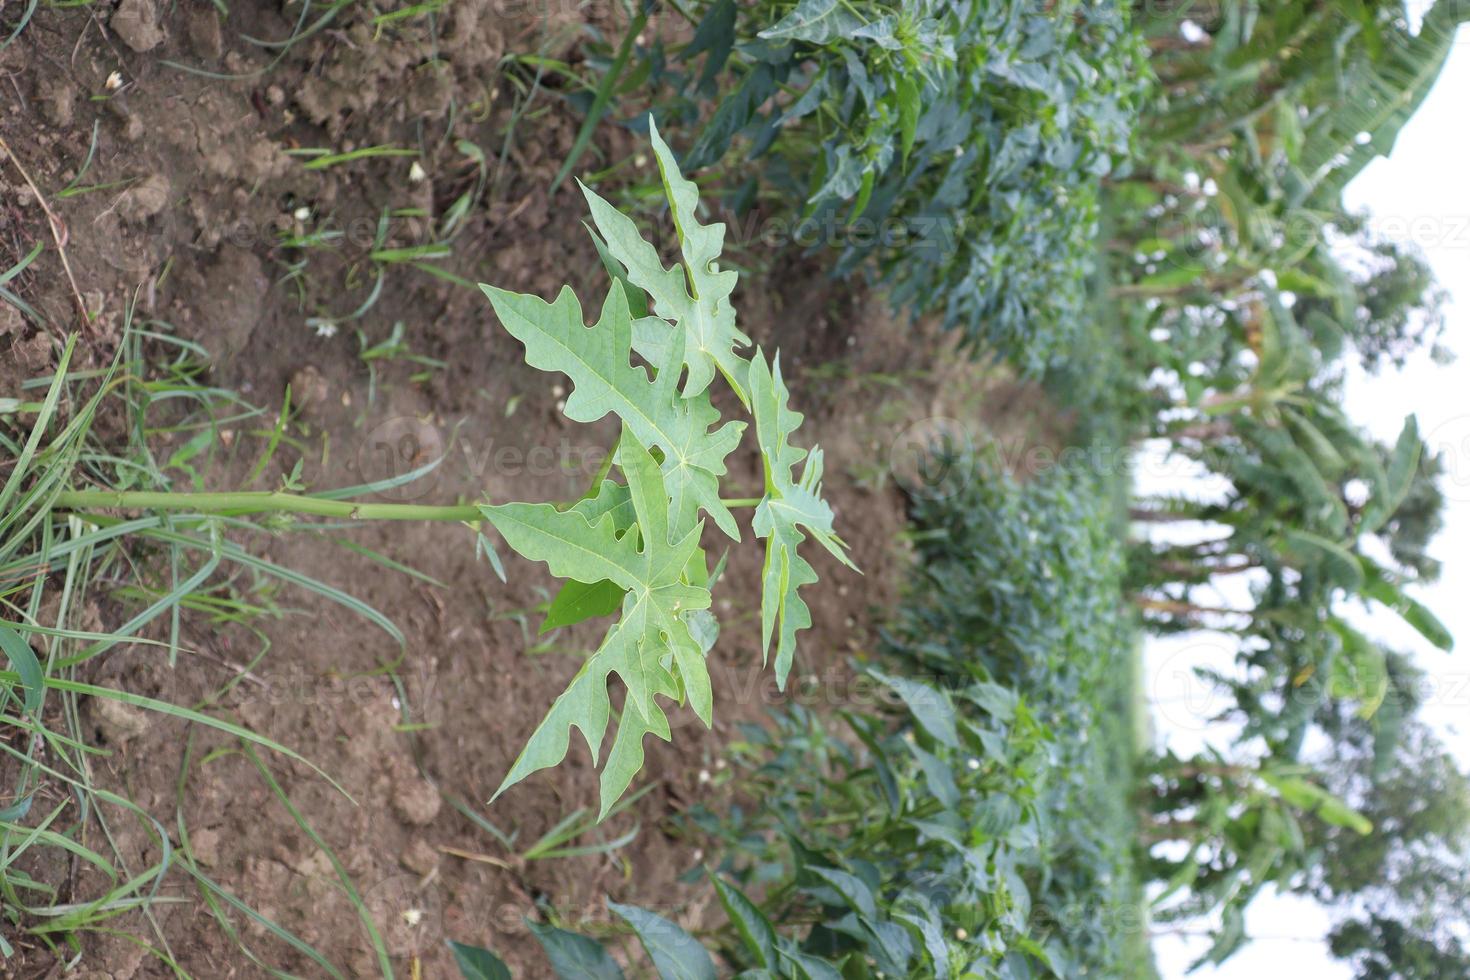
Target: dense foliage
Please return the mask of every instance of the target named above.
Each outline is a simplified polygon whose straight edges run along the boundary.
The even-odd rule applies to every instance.
[[[918,550],[915,582],[876,662],[858,663],[836,715],[795,707],[777,713],[773,727],[750,726],[736,747],[737,778],[753,803],[721,813],[697,806],[691,822],[717,845],[710,875],[732,922],[709,947],[730,965],[784,977],[1147,976],[1141,899],[1130,870],[1131,815],[1118,788],[1131,782],[1132,738],[1124,726],[1132,643],[1117,602],[1121,565],[1113,509],[1093,477],[1060,469],[1023,487],[986,460],[966,455],[941,466],[952,478],[916,492],[911,517]],[[665,920],[657,929],[678,935],[683,976],[712,976],[702,947]],[[554,967],[570,937],[537,931]],[[638,929],[657,966],[663,946]]]
[[[254,748],[297,754],[214,716],[50,673],[94,658],[168,612],[177,655],[182,601],[225,563],[316,590],[404,637],[374,610],[227,541],[233,531],[293,529],[298,518],[447,520],[464,524],[503,577],[490,532],[562,581],[544,609],[547,628],[612,618],[495,793],[565,759],[576,731],[601,769],[601,820],[643,769],[645,735],[669,740],[671,704],[711,724],[715,695],[706,660],[718,638],[709,538],[741,539],[733,508],[753,507],[752,535],[763,540],[759,643],[784,691],[817,573],[799,549],[809,541],[848,562],[822,491],[823,453],[795,445],[800,423],[779,364],[736,326],[733,260],[805,248],[839,276],[867,276],[894,306],[962,332],[969,352],[1045,378],[1050,396],[1075,417],[1063,439],[1103,451],[1020,479],[984,452],[933,446],[933,480],[906,489],[913,567],[877,649],[859,652],[812,706],[785,706],[728,745],[732,793],[694,804],[662,828],[699,842],[701,863],[683,874],[724,911],[701,928],[629,903],[607,906],[661,978],[1149,978],[1149,921],[1209,933],[1197,965],[1223,962],[1247,944],[1246,909],[1268,887],[1315,900],[1332,920],[1326,948],[1365,980],[1470,975],[1470,779],[1421,715],[1423,677],[1407,655],[1370,635],[1358,613],[1395,618],[1445,654],[1454,637],[1415,592],[1442,572],[1431,543],[1444,522],[1443,471],[1412,415],[1387,444],[1368,435],[1342,403],[1346,375],[1390,369],[1440,345],[1445,301],[1424,257],[1344,206],[1346,183],[1391,146],[1443,67],[1470,7],[1442,0],[1414,24],[1398,0],[1266,5],[1250,0],[1141,5],[1112,0],[699,0],[661,5],[643,0],[619,46],[589,45],[597,85],[568,99],[590,111],[554,186],[562,186],[606,112],[649,134],[657,183],[618,189],[619,162],[587,182],[672,216],[671,266],[624,209],[582,184],[608,283],[592,323],[569,286],[554,299],[481,287],[530,367],[567,376],[563,416],[584,425],[617,416],[617,442],[580,500],[415,506],[363,499],[422,475],[308,493],[294,470],[277,491],[183,492],[153,463],[133,475],[89,431],[110,388],[148,409],[139,335],[128,322],[112,368],[75,374],[71,338],[39,403],[6,398],[3,413],[36,416],[29,433],[0,432],[10,472],[0,489],[0,569],[19,582],[73,554],[60,594],[84,601],[91,574],[129,563],[114,538],[166,546],[173,586],[114,635],[74,629],[41,627],[44,570],[16,623],[0,622],[1,694],[28,740],[5,838],[90,855],[67,830],[25,825],[43,771],[90,794],[83,737],[51,733],[46,712],[77,716],[75,694],[147,708],[234,736],[285,802]],[[1223,737],[1192,753],[1145,742],[1138,674],[1142,635],[1208,636],[1230,663],[1196,670],[1217,697],[1201,723]],[[29,877],[1,876],[9,919],[48,918],[58,950],[107,920],[156,874],[150,867],[85,907]],[[603,941],[538,899],[527,923],[556,976],[621,978],[626,968]],[[1192,465],[1213,492],[1134,496],[1128,467],[1140,457]],[[722,497],[727,462],[750,428],[764,481],[759,498]],[[524,853],[608,854],[627,842],[561,847],[588,826],[578,810]],[[509,976],[494,952],[451,943],[466,978]],[[214,412],[191,356],[175,362],[171,384]],[[537,54],[534,71],[581,82],[570,65]],[[230,897],[187,858],[210,906]],[[730,244],[715,201],[748,233]],[[48,898],[47,916],[16,898],[28,889]],[[254,479],[289,425],[285,411]],[[63,637],[86,652],[58,662]],[[172,844],[160,825],[160,879]],[[450,206],[456,224],[480,190]],[[221,438],[211,422],[190,452]],[[0,278],[18,280],[40,249]]]
[[[841,231],[836,270],[877,269],[895,302],[921,312],[942,300],[946,323],[1024,369],[1048,367],[1051,389],[1085,415],[1076,437],[1105,448],[1147,438],[1198,464],[1227,488],[1217,498],[1141,500],[1125,565],[1116,547],[1121,474],[1047,473],[1023,488],[971,457],[943,461],[948,479],[912,497],[915,585],[890,629],[882,669],[860,668],[899,693],[899,710],[843,710],[844,739],[818,714],[798,710],[747,736],[745,784],[761,805],[698,819],[721,842],[719,871],[756,898],[788,951],[769,961],[716,942],[727,962],[803,977],[797,954],[820,955],[851,976],[861,963],[890,975],[946,975],[961,964],[979,975],[1129,975],[1142,961],[1143,914],[1129,920],[1142,881],[1155,883],[1154,917],[1218,923],[1204,961],[1221,962],[1245,944],[1244,908],[1267,884],[1311,894],[1334,910],[1331,950],[1367,977],[1426,976],[1462,961],[1454,927],[1434,928],[1422,914],[1465,880],[1464,777],[1418,721],[1403,658],[1359,633],[1341,611],[1349,597],[1395,612],[1433,644],[1449,649],[1448,631],[1408,590],[1439,570],[1426,548],[1440,521],[1439,467],[1410,417],[1393,445],[1379,445],[1349,420],[1339,402],[1347,359],[1377,371],[1437,342],[1443,298],[1414,250],[1376,237],[1340,203],[1346,181],[1392,142],[1439,72],[1462,11],[1441,3],[1415,31],[1395,3],[1263,11],[1242,2],[1140,12],[1139,29],[1160,79],[1138,123],[1144,166],[1121,166],[1143,90],[1124,13],[1107,4],[1044,9],[946,3],[913,8],[805,2],[702,5],[688,46],[648,49],[650,75],[676,92],[658,111],[698,131],[685,160],[740,185],[731,202]],[[1132,798],[1132,692],[1123,666],[1136,659],[1120,589],[1154,632],[1215,632],[1238,650],[1238,674],[1208,674],[1240,735],[1228,750],[1150,755]],[[950,252],[847,235],[860,218],[913,231],[917,217],[951,220],[958,235]],[[931,905],[943,926],[993,952],[985,964],[927,945]],[[1235,576],[1251,582],[1249,607],[1210,606],[1200,596]],[[938,880],[968,896],[962,917],[929,887]],[[1049,912],[1077,906],[1116,914],[1058,917]],[[760,165],[735,171],[727,162],[739,152]],[[1096,319],[1077,316],[1090,285]],[[1196,535],[1146,533],[1166,523]],[[983,844],[985,877],[967,850]],[[1105,185],[1102,224],[1092,196]]]
[[[1155,911],[1163,919],[1213,918],[1219,925],[1202,961],[1221,962],[1245,944],[1244,909],[1265,886],[1304,891],[1328,905],[1338,926],[1331,948],[1366,976],[1418,976],[1414,962],[1457,963],[1464,954],[1428,913],[1436,901],[1396,870],[1407,853],[1435,854],[1434,874],[1459,882],[1468,868],[1464,817],[1416,830],[1412,800],[1456,800],[1462,778],[1421,723],[1402,656],[1361,632],[1346,609],[1350,602],[1398,615],[1432,645],[1449,651],[1453,640],[1441,622],[1412,596],[1414,585],[1439,574],[1426,545],[1441,522],[1440,463],[1427,448],[1412,416],[1392,445],[1380,445],[1348,418],[1341,382],[1352,360],[1373,372],[1437,344],[1443,297],[1413,246],[1380,237],[1342,203],[1342,189],[1368,162],[1388,149],[1437,76],[1467,10],[1455,3],[1437,3],[1412,26],[1401,4],[1282,5],[1268,13],[1244,2],[1192,7],[1187,37],[1173,15],[1143,18],[1161,85],[1140,129],[1148,165],[1109,190],[1110,269],[1122,340],[1108,383],[1134,394],[1108,394],[1153,452],[1188,459],[1214,480],[1215,492],[1139,501],[1128,577],[1134,600],[1152,631],[1199,635],[1235,653],[1233,668],[1200,672],[1222,697],[1210,721],[1230,724],[1230,744],[1187,758],[1158,754],[1143,790],[1145,873],[1163,886]],[[1397,952],[1367,954],[1377,939]]]
[[[1149,72],[1123,3],[1070,0],[1049,5],[926,1],[922,3],[763,0],[753,5],[717,0],[694,5],[695,31],[691,42],[672,51],[655,42],[645,52],[652,81],[667,83],[669,95],[655,102],[661,117],[696,135],[684,158],[685,167],[724,173],[731,206],[786,230],[794,243],[829,245],[837,275],[875,272],[893,303],[917,315],[933,312],[986,352],[1003,354],[1028,370],[1041,368],[1064,354],[1081,318],[1097,226],[1099,180],[1124,164]]]
[[[1037,851],[1023,864],[1033,903],[1056,924],[1048,945],[1058,975],[1143,976],[1144,916],[1132,884],[1131,841],[1137,829],[1118,788],[1132,784],[1137,734],[1128,727],[1134,716],[1134,632],[1118,601],[1123,559],[1118,546],[1120,521],[1112,478],[1081,468],[1055,468],[1021,484],[988,460],[962,458],[942,466],[948,478],[915,497],[911,514],[919,560],[916,585],[890,637],[893,650],[927,676],[940,676],[948,683],[997,683],[1018,692],[1048,734],[1047,766],[1037,774],[1034,803],[1039,823]],[[968,477],[960,488],[949,485],[956,474]]]

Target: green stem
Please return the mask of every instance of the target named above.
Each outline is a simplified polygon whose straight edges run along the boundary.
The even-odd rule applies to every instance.
[[[476,505],[432,505],[367,503],[269,491],[211,492],[168,492],[87,490],[61,492],[54,498],[54,506],[61,509],[91,511],[106,509],[167,510],[240,515],[273,512],[357,520],[394,520],[476,522],[483,518]],[[721,501],[728,507],[755,507],[763,498],[734,498]]]
[[[75,510],[122,509],[181,510],[209,513],[245,514],[275,512],[363,520],[402,520],[470,522],[480,520],[482,516],[475,505],[425,505],[370,503],[333,500],[289,493],[264,491],[179,493],[138,491],[66,491],[55,496],[54,507]]]
[[[728,508],[753,507],[757,506],[762,502],[764,498],[758,497],[753,498],[722,498],[721,502]]]
[[[597,472],[592,479],[581,500],[588,500],[596,497],[603,481],[608,475],[613,465],[621,440],[621,429],[614,439]]]

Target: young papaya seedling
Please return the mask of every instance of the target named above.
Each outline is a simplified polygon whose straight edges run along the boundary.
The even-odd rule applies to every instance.
[[[277,491],[175,493],[96,489],[61,491],[52,506],[82,511],[106,508],[186,511],[198,515],[322,516],[348,519],[439,520],[464,522],[476,532],[476,547],[486,547],[483,525],[493,527],[516,554],[543,563],[563,584],[548,609],[547,624],[566,625],[618,612],[618,618],[532,735],[494,797],[539,769],[555,766],[566,757],[573,728],[580,732],[596,762],[613,713],[607,684],[615,673],[627,691],[601,775],[599,820],[613,807],[642,767],[644,736],[672,737],[663,700],[690,708],[708,726],[713,720],[713,694],[705,660],[719,633],[710,593],[716,579],[701,541],[707,523],[737,543],[742,535],[731,508],[754,507],[752,531],[765,542],[761,615],[764,658],[775,648],[775,676],[782,689],[793,662],[797,633],[812,624],[799,590],[818,578],[798,549],[808,536],[852,568],[821,492],[822,452],[792,443],[803,417],[791,408],[777,358],[767,358],[737,326],[732,296],[739,275],[719,268],[726,226],[699,221],[697,187],[681,175],[674,156],[650,119],[650,136],[678,238],[679,261],[667,268],[633,222],[584,185],[599,251],[612,274],[595,324],[587,326],[578,296],[564,286],[553,302],[482,284],[499,322],[523,345],[530,366],[566,375],[572,386],[563,410],[572,421],[591,424],[613,414],[622,425],[608,464],[581,500],[569,503],[516,502],[452,506],[374,503],[356,499],[374,488],[308,494],[291,485]],[[723,418],[710,398],[715,377],[722,378],[754,422],[765,477],[759,498],[722,497],[727,459],[739,444],[749,422]]]
[[[783,688],[794,654],[796,633],[812,624],[798,589],[818,578],[796,549],[808,534],[848,565],[844,543],[834,534],[832,510],[821,498],[822,456],[790,444],[803,416],[792,410],[777,360],[769,366],[761,349],[742,357],[751,340],[737,328],[731,298],[738,275],[718,268],[726,226],[699,222],[697,193],[650,119],[650,135],[678,238],[680,261],[668,268],[628,217],[583,185],[603,254],[615,271],[595,325],[586,327],[580,302],[568,286],[552,301],[482,286],[503,326],[525,346],[527,364],[566,375],[573,385],[563,410],[574,422],[593,423],[612,413],[623,423],[613,460],[626,482],[602,481],[570,509],[542,503],[484,506],[480,510],[517,554],[541,562],[566,583],[551,604],[547,617],[561,625],[620,610],[621,615],[531,737],[495,796],[535,771],[559,764],[568,753],[571,729],[579,730],[596,762],[610,719],[609,674],[617,674],[628,692],[601,775],[601,811],[607,813],[643,765],[643,736],[671,737],[660,697],[690,707],[707,726],[712,720],[712,692],[705,659],[719,631],[711,609],[709,561],[699,543],[706,518],[733,541],[741,537],[730,506],[755,505],[753,531],[766,541],[762,604],[763,650],[775,640],[777,681]],[[740,441],[747,422],[722,419],[709,394],[717,373],[754,417],[765,474],[764,496],[756,500],[729,500],[719,494],[727,458]],[[635,303],[650,312],[634,318],[628,290],[640,291]],[[792,468],[806,459],[799,479]]]

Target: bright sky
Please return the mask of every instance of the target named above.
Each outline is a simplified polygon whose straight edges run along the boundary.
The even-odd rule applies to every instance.
[[[1435,694],[1422,710],[1466,766],[1470,766],[1470,591],[1470,179],[1470,135],[1466,104],[1470,99],[1470,27],[1465,27],[1434,90],[1400,136],[1391,157],[1374,161],[1347,190],[1348,206],[1369,211],[1381,233],[1411,237],[1422,246],[1441,284],[1452,296],[1445,341],[1459,358],[1446,368],[1419,356],[1402,371],[1349,379],[1347,405],[1348,414],[1384,441],[1395,439],[1406,415],[1416,414],[1428,445],[1446,455],[1446,525],[1433,550],[1445,564],[1441,582],[1417,594],[1443,620],[1462,645],[1454,655],[1436,651],[1389,615],[1374,617],[1369,628],[1401,649],[1414,651],[1417,664],[1432,676]],[[1312,903],[1268,893],[1253,905],[1246,918],[1253,942],[1219,968],[1202,968],[1190,976],[1196,980],[1259,980],[1263,977],[1309,976],[1312,980],[1348,980],[1352,972],[1332,959],[1320,941],[1328,927],[1326,916]],[[1158,728],[1184,751],[1213,735],[1190,723],[1199,686],[1187,683],[1184,666],[1205,658],[1228,662],[1230,651],[1201,650],[1197,639],[1193,650],[1152,643],[1146,655]],[[1159,969],[1164,980],[1184,978],[1188,966],[1209,944],[1203,936],[1158,935],[1153,942]]]

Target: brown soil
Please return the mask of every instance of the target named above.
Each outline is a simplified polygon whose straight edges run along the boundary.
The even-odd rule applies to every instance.
[[[211,381],[270,407],[293,385],[291,440],[253,487],[274,487],[299,459],[305,484],[318,489],[384,478],[444,454],[433,475],[384,500],[560,500],[581,492],[613,430],[567,423],[556,409],[564,379],[529,370],[478,292],[407,267],[389,268],[377,300],[360,319],[346,320],[373,292],[372,237],[388,210],[390,248],[434,242],[434,224],[477,177],[458,140],[484,150],[490,181],[439,266],[458,276],[549,296],[567,280],[586,298],[604,282],[575,192],[547,193],[581,118],[553,87],[537,92],[499,166],[519,92],[534,74],[503,59],[536,52],[578,61],[583,26],[577,5],[458,0],[431,27],[423,17],[376,28],[356,6],[280,56],[246,38],[287,38],[300,5],[233,3],[226,21],[208,4],[125,0],[66,11],[43,7],[0,57],[0,133],[60,219],[75,292],[50,241],[42,205],[9,160],[0,165],[0,271],[45,239],[47,252],[9,286],[38,314],[22,316],[0,302],[0,398],[53,365],[58,341],[88,308],[81,361],[94,366],[110,359],[131,301],[135,323],[197,341],[216,356]],[[305,767],[262,756],[290,800],[336,855],[382,931],[400,976],[453,977],[445,937],[493,947],[524,977],[545,970],[521,919],[548,905],[572,923],[606,919],[604,898],[636,902],[689,922],[702,918],[709,893],[676,880],[700,862],[699,842],[671,834],[669,817],[721,790],[722,753],[738,722],[756,721],[780,698],[759,664],[759,549],[747,531],[716,597],[723,633],[712,655],[717,716],[713,731],[678,713],[673,745],[650,742],[645,780],[655,788],[601,832],[612,838],[638,825],[637,840],[613,854],[521,863],[445,800],[459,800],[528,844],[573,809],[596,806],[596,773],[576,743],[567,762],[484,806],[521,745],[603,628],[595,623],[537,638],[533,607],[550,596],[544,567],[508,559],[510,583],[500,583],[461,526],[385,524],[320,534],[256,535],[242,540],[254,553],[345,590],[387,615],[407,637],[402,649],[380,628],[300,589],[274,595],[286,614],[256,621],[270,652],[247,669],[261,643],[249,630],[185,623],[187,650],[170,670],[155,647],[121,649],[91,664],[85,680],[194,706],[236,681],[209,710],[300,751],[338,781],[351,800]],[[838,699],[846,662],[870,649],[881,610],[896,603],[904,566],[902,482],[913,450],[941,431],[1049,442],[1037,392],[971,366],[925,330],[887,316],[878,302],[825,280],[815,265],[790,256],[745,279],[737,296],[743,327],[768,349],[779,347],[811,439],[827,449],[827,490],[862,577],[817,554],[821,584],[809,589],[814,619],[795,670],[816,698]],[[96,705],[88,710],[98,780],[156,818],[220,885],[318,949],[348,977],[378,974],[365,931],[326,857],[298,825],[234,741],[153,717]],[[241,950],[302,977],[320,968],[238,914],[239,943],[221,929],[189,878],[175,873],[159,889],[153,925],[124,917],[119,926],[155,945],[161,933],[182,969],[199,978],[267,976]],[[79,976],[123,978],[172,975],[159,960],[121,936],[89,935]],[[238,487],[260,452],[270,416],[236,426],[206,477],[211,488]],[[411,180],[407,158],[383,157],[312,171],[287,148],[416,147],[425,177]],[[145,868],[161,855],[154,828],[120,809],[105,814],[128,868]],[[382,342],[398,322],[412,351],[445,362],[443,369],[383,361],[371,382],[355,335]],[[639,155],[616,179],[651,178],[634,136],[607,125],[585,170]],[[33,942],[16,939],[22,953],[2,968],[18,976],[53,976],[58,962]],[[328,248],[292,251],[280,241],[326,223],[344,233]],[[332,542],[347,538],[444,583],[417,581]],[[760,470],[746,440],[728,485],[758,492]],[[77,898],[98,894],[108,883],[84,869],[72,887]],[[100,609],[104,629],[132,608],[113,598]],[[606,5],[590,5],[596,27],[618,37]],[[8,34],[20,5],[0,3],[0,38]],[[310,317],[339,322],[335,337],[317,336]],[[70,181],[97,190],[63,196]],[[95,156],[78,179],[95,130]]]

